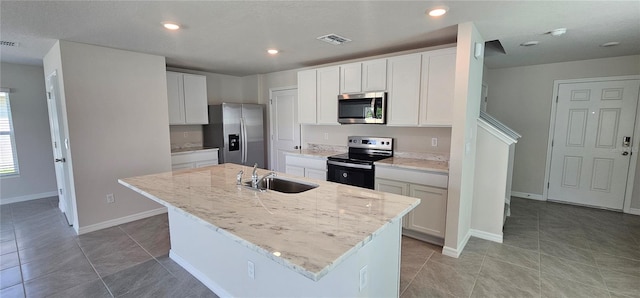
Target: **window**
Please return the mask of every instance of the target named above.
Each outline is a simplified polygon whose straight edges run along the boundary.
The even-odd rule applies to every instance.
[[[9,92],[2,90],[0,93],[0,176],[18,175],[19,174],[14,135],[9,96]]]

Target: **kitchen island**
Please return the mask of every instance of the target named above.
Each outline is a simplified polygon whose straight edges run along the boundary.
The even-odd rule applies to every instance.
[[[156,174],[118,180],[121,184],[168,207],[172,258],[220,296],[258,296],[262,297],[309,296],[355,297],[378,296],[390,297],[398,295],[400,265],[401,218],[420,203],[417,199],[329,182],[290,176],[278,173],[280,177],[318,185],[318,187],[301,193],[287,194],[274,191],[259,192],[244,186],[235,185],[238,171],[243,170],[245,180],[250,177],[251,168],[233,164],[224,164],[215,166]],[[261,169],[260,175],[268,173]]]

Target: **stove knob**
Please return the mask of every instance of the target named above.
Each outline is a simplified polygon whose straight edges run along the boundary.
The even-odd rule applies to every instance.
[[[343,173],[342,176],[345,178],[347,178],[348,174],[347,173]]]

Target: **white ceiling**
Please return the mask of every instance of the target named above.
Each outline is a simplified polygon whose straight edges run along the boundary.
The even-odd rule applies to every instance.
[[[640,54],[640,1],[270,1],[67,1],[1,1],[0,6],[0,40],[19,42],[18,47],[0,47],[0,61],[25,64],[42,64],[42,58],[57,39],[86,43],[165,56],[169,65],[238,76],[265,73],[455,42],[456,24],[472,21],[486,40],[500,39],[507,55],[488,55],[485,60],[488,67],[498,68],[627,55]],[[333,33],[352,39],[352,42],[337,46],[318,41],[315,37]],[[425,16],[425,9],[442,4],[450,6],[449,13],[439,19]],[[165,21],[176,21],[184,26],[177,32],[169,32],[160,25]],[[552,37],[543,33],[565,26],[569,31],[561,37]],[[538,40],[540,45],[533,47],[520,47],[521,42]],[[281,49],[279,56],[269,56],[265,50],[272,47]],[[620,46],[606,48],[598,46],[609,41],[620,41]]]

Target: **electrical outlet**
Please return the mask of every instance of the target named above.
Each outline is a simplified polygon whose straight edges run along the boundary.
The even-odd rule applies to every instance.
[[[438,139],[436,138],[432,138],[431,141],[431,146],[433,147],[437,147],[438,145]]]
[[[106,198],[107,203],[113,203],[115,202],[114,195],[112,194],[108,194],[107,193]]]
[[[365,265],[366,266],[362,267],[359,273],[359,290],[362,291],[366,286],[368,281],[368,277],[367,266]]]
[[[253,262],[249,261],[248,262],[248,275],[251,280],[255,279],[255,266]]]
[[[329,134],[328,133],[324,133],[324,140],[328,140],[329,136]]]

